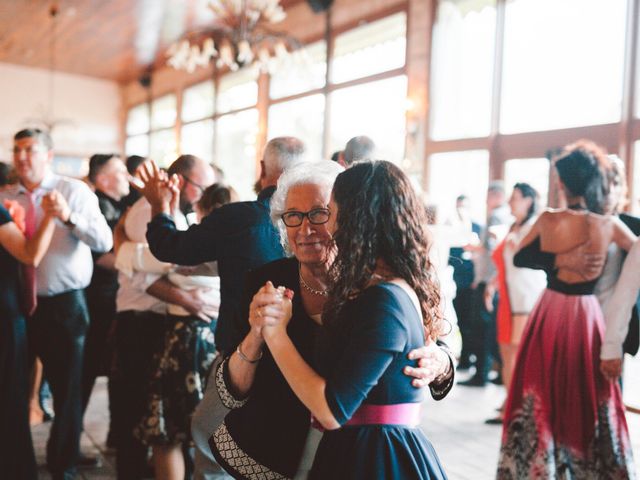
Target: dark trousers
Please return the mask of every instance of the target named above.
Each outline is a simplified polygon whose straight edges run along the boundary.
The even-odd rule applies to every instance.
[[[153,357],[163,348],[165,331],[167,321],[166,316],[149,312],[127,311],[118,313],[116,317],[115,359],[110,384],[115,387],[112,409],[114,413],[112,425],[116,432],[116,463],[118,480],[136,480],[143,477],[146,469],[147,448],[133,434],[134,428],[140,421],[147,407],[148,397],[148,388],[154,368]]]
[[[22,315],[13,315],[0,304],[0,477],[18,480],[37,480],[36,464],[29,424],[29,383],[26,328],[26,322]]]
[[[95,290],[87,289],[86,294],[88,307],[91,321],[86,337],[85,343],[82,386],[83,404],[83,412],[86,410],[96,378],[102,375],[108,375],[111,366],[112,346],[109,335],[115,319],[116,311],[116,305],[115,294],[103,293]],[[109,385],[109,403],[111,411],[112,393]]]
[[[36,355],[41,359],[43,366],[43,376],[48,380],[53,396],[55,415],[47,446],[47,466],[54,479],[74,478],[76,461],[79,453],[79,445],[82,428],[82,397],[81,384],[84,344],[89,318],[83,290],[75,290],[49,297],[38,297],[38,306],[33,316],[28,320],[27,329],[31,364]]]
[[[473,334],[475,341],[475,353],[477,358],[476,365],[476,377],[486,381],[494,360],[499,361],[500,359],[497,343],[496,334],[496,315],[498,299],[496,294],[493,299],[493,311],[489,312],[486,308],[484,300],[485,283],[480,283],[474,292],[474,323]]]
[[[470,355],[474,353],[473,336],[473,289],[468,288],[459,288],[453,301],[454,308],[458,319],[458,324],[462,339],[462,349],[460,359],[460,365],[468,365],[470,360]]]

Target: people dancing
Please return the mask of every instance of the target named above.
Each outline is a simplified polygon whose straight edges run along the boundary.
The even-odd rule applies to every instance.
[[[267,293],[255,295],[267,281],[293,291],[292,314],[288,330],[291,341],[304,360],[314,367],[316,338],[320,333],[321,313],[328,296],[329,272],[334,256],[332,252],[333,239],[328,227],[332,213],[328,208],[332,186],[336,177],[342,170],[336,163],[314,162],[291,167],[281,176],[271,202],[271,216],[280,233],[281,240],[291,257],[272,262],[251,271],[247,277],[244,311],[245,319],[236,329],[244,334],[234,353],[226,358],[215,373],[216,391],[227,408],[231,409],[210,439],[210,445],[219,463],[237,478],[292,478],[307,479],[322,432],[311,427],[309,409],[296,396],[277,367],[272,354],[265,346],[258,313],[268,308],[277,291],[272,285]],[[435,345],[421,346],[414,352],[415,358],[423,358],[426,367],[406,370],[402,376],[407,388],[429,385],[432,396],[440,400],[447,394],[453,382],[452,377],[444,376],[438,382],[433,379],[451,364],[447,354]]]
[[[424,211],[407,178],[398,167],[388,162],[360,162],[337,177],[328,209],[330,213],[328,224],[337,248],[336,258],[330,269],[328,299],[323,309],[321,339],[318,351],[318,372],[312,368],[293,343],[287,325],[291,317],[291,301],[268,283],[258,294],[262,301],[271,296],[269,304],[256,309],[250,317],[253,325],[259,325],[270,352],[291,388],[325,431],[319,445],[309,478],[318,479],[447,478],[435,450],[418,427],[423,392],[410,386],[402,372],[404,368],[415,366],[408,358],[409,351],[420,346],[438,336],[441,327],[440,296],[428,255],[430,244]]]
[[[543,478],[635,478],[631,448],[619,385],[602,376],[599,369],[604,324],[601,309],[593,292],[600,272],[576,271],[562,267],[548,272],[548,284],[532,313],[524,330],[505,411],[503,435],[497,475],[498,479]],[[606,185],[602,165],[596,156],[581,147],[564,154],[555,164],[559,178],[559,186],[566,197],[568,208],[543,213],[523,240],[514,260],[516,266],[533,268],[538,264],[530,256],[531,249],[556,254],[567,252],[579,247],[589,254],[603,254],[611,242],[628,251],[636,238],[617,218],[602,215]]]

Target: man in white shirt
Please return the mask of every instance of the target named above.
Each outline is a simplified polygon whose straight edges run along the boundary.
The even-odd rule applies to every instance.
[[[20,182],[0,192],[0,200],[15,200],[25,208],[27,223],[34,229],[44,217],[40,201],[45,194],[54,190],[58,191],[54,208],[57,223],[49,251],[33,274],[25,270],[26,311],[28,315],[27,328],[30,355],[39,357],[43,363],[44,373],[52,389],[56,414],[47,446],[47,466],[54,479],[74,478],[79,448],[79,440],[82,429],[81,382],[84,342],[89,320],[84,291],[91,279],[93,270],[91,251],[105,252],[112,248],[112,233],[99,209],[97,197],[83,181],[57,175],[52,172],[53,144],[49,134],[39,129],[24,129],[14,135],[13,164]],[[37,297],[30,295],[35,290]]]

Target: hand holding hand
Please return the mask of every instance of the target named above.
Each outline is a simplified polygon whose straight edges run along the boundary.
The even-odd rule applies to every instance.
[[[47,216],[48,215],[58,218],[63,222],[68,222],[71,212],[70,208],[64,196],[58,190],[53,190],[43,196],[41,206]]]
[[[176,180],[170,180],[165,172],[160,170],[156,163],[152,159],[140,165],[136,171],[136,177],[139,178],[144,186],[140,187],[134,184],[135,188],[145,197],[155,211],[159,211],[170,214],[172,205],[176,203],[175,194],[175,184]]]
[[[412,360],[417,360],[418,367],[405,367],[403,372],[406,376],[413,377],[412,386],[419,388],[427,386],[438,377],[447,373],[450,366],[450,358],[429,336],[425,346],[409,351],[408,358]]]
[[[622,373],[622,358],[615,359],[601,360],[600,365],[600,370],[605,377],[606,378],[611,381],[616,381],[618,377],[620,377]]]
[[[197,288],[192,290],[185,292],[185,300],[181,306],[187,310],[192,315],[196,316],[205,322],[210,323],[212,318],[217,317],[218,313],[219,305],[210,301],[204,294],[210,290],[206,288]]]
[[[281,287],[275,288],[273,284],[269,281],[258,291],[251,302],[249,320],[253,332],[259,335],[272,334],[285,331],[292,315],[292,291]]]

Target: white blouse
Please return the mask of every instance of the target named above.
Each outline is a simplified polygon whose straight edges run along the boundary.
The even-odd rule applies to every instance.
[[[547,283],[545,271],[516,267],[513,262],[514,257],[519,248],[519,244],[529,231],[536,218],[532,218],[528,222],[521,226],[517,232],[511,232],[507,235],[503,255],[505,265],[506,279],[511,311],[513,315],[522,314],[529,314],[533,309],[540,295],[545,288]]]

